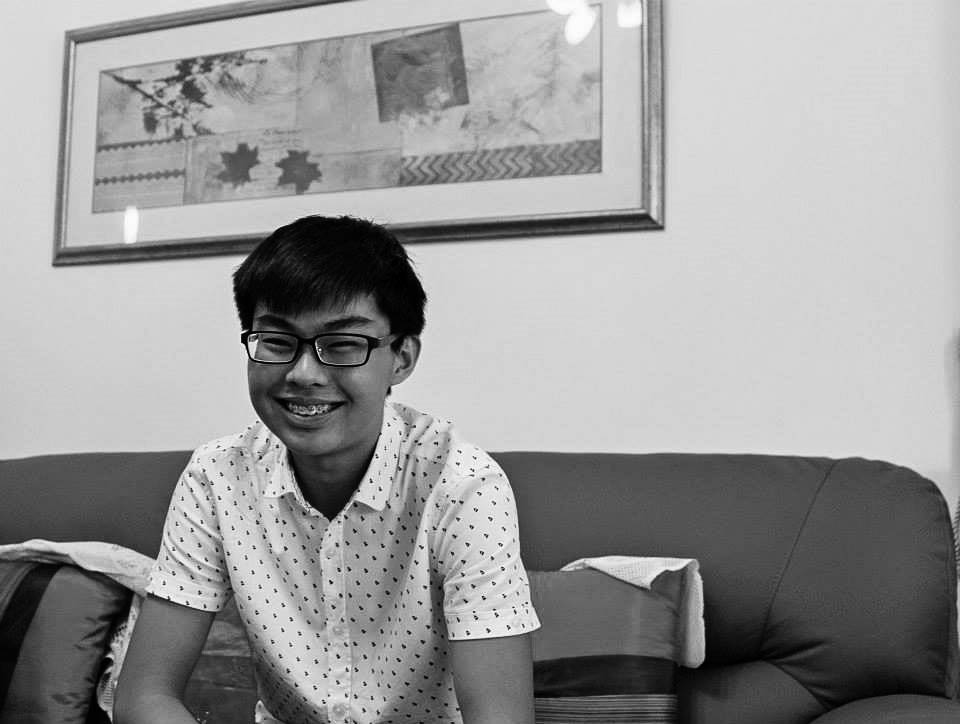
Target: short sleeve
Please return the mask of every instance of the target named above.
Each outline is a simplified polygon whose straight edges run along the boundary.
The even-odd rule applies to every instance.
[[[198,451],[191,459],[177,483],[170,504],[164,526],[160,551],[152,570],[147,588],[148,593],[179,604],[202,610],[219,611],[228,602],[230,586],[225,564],[219,525],[217,521],[216,496],[211,483],[208,468],[217,465],[217,459],[209,454],[202,454]]]
[[[503,473],[498,471],[484,476],[462,480],[451,486],[437,529],[438,537],[435,544],[437,565],[442,578],[444,601],[444,615],[450,640],[488,638],[522,634],[536,629],[540,625],[530,601],[529,585],[520,554],[516,507],[512,490]]]

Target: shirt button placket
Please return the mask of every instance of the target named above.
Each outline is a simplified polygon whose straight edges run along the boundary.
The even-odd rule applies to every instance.
[[[350,639],[345,617],[345,572],[342,565],[343,537],[342,520],[336,519],[328,527],[323,536],[323,593],[327,628],[328,670],[329,684],[327,700],[329,720],[335,724],[344,723],[349,712],[348,705],[350,697]]]

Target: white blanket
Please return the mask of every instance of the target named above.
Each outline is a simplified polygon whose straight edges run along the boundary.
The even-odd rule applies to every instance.
[[[0,560],[23,560],[50,563],[72,564],[88,571],[100,573],[105,575],[141,596],[145,595],[145,588],[148,574],[154,561],[145,555],[119,545],[98,541],[56,542],[40,539],[33,539],[21,543],[0,545]]]

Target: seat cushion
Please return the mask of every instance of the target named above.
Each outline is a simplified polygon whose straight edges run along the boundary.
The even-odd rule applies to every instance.
[[[960,721],[960,702],[938,697],[915,695],[891,695],[860,700],[844,705],[814,720],[811,724],[955,724]]]

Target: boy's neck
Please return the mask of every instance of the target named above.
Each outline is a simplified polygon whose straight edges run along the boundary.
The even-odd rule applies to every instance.
[[[290,460],[296,481],[307,502],[331,521],[345,506],[362,481],[374,452],[376,440],[366,455],[361,456],[354,460],[334,462],[324,458],[303,458],[290,454]]]

